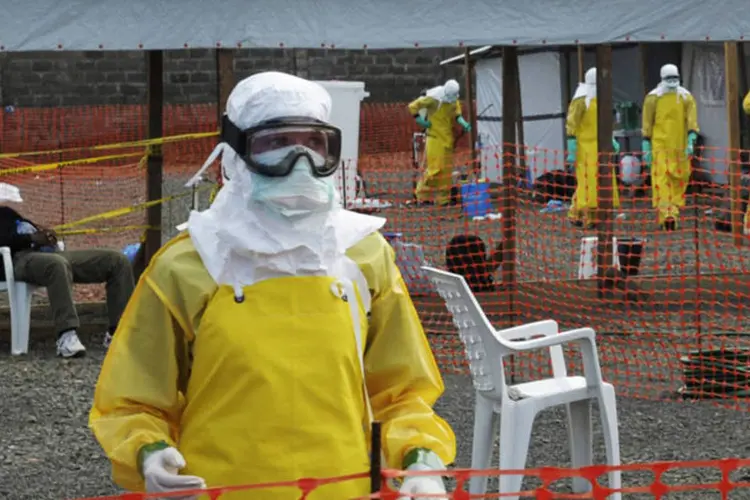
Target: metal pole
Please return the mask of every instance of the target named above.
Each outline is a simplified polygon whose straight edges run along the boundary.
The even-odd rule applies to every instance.
[[[378,493],[381,491],[382,479],[382,471],[381,456],[382,452],[381,431],[381,423],[377,421],[373,421],[371,425],[371,462],[370,477],[371,493]]]

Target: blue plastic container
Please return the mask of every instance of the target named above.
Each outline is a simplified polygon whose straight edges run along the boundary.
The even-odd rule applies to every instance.
[[[141,244],[139,242],[134,244],[130,244],[123,248],[122,252],[128,259],[132,264],[134,261],[137,253],[140,248]]]
[[[391,243],[395,240],[400,240],[402,237],[402,233],[398,232],[382,232],[381,234],[385,237],[388,242]]]
[[[488,182],[476,182],[461,185],[461,195],[463,211],[467,217],[479,217],[486,216],[492,209]]]

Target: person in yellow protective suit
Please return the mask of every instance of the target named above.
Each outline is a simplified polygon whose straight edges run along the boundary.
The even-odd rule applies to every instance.
[[[598,188],[598,157],[596,81],[596,68],[591,68],[586,72],[584,82],[579,85],[569,106],[566,122],[567,146],[567,152],[566,163],[575,165],[576,179],[576,188],[571,201],[571,206],[568,213],[568,219],[574,225],[578,227],[584,226],[591,227],[596,224],[596,210],[598,206],[597,192]],[[620,206],[617,182],[613,165],[612,184],[613,205],[616,209]],[[619,153],[619,144],[613,137],[612,142],[615,153]]]
[[[445,84],[428,90],[425,95],[418,98],[408,105],[409,112],[414,116],[417,124],[426,129],[426,142],[425,151],[427,166],[422,178],[417,184],[415,195],[418,204],[430,204],[434,203],[442,206],[450,203],[450,195],[452,184],[454,139],[453,134],[453,123],[458,122],[467,133],[471,128],[469,123],[462,117],[461,105],[458,100],[460,88],[458,83],[454,80],[448,80]]]
[[[222,140],[197,176],[220,155],[228,178],[208,210],[190,213],[187,231],[171,241],[150,261],[127,308],[101,370],[90,415],[90,428],[110,459],[115,482],[126,490],[156,492],[332,477],[369,471],[368,436],[372,419],[382,422],[384,460],[389,467],[439,471],[455,459],[455,436],[450,426],[434,412],[433,405],[445,388],[413,304],[395,262],[393,250],[379,232],[386,219],[345,211],[332,179],[340,163],[341,131],[328,123],[332,103],[329,93],[319,84],[283,73],[265,72],[240,81],[229,96],[222,125]],[[307,497],[311,500],[354,498],[369,495],[368,479],[329,484],[317,488]],[[406,479],[400,489],[404,499],[446,493],[440,473]],[[283,487],[270,490],[246,490],[223,494],[221,499],[299,499],[300,489]]]
[[[652,190],[652,204],[657,210],[657,221],[660,227],[666,230],[675,230],[678,225],[680,208],[685,206],[685,194],[691,174],[690,156],[692,156],[699,131],[695,101],[691,93],[680,85],[679,72],[674,64],[663,65],[660,71],[661,81],[658,86],[647,95],[644,101],[642,116],[642,148],[644,165],[651,166]]]

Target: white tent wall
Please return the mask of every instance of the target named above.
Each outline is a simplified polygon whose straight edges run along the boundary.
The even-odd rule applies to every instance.
[[[564,169],[563,157],[564,123],[561,71],[561,55],[557,50],[519,54],[519,67],[523,116],[524,138],[529,155],[527,163],[535,179],[547,171]],[[477,111],[487,110],[477,121],[477,129],[482,148],[480,156],[483,176],[493,182],[501,183],[503,174],[502,161],[502,57],[479,59],[475,65],[475,76]]]
[[[704,166],[710,172],[715,182],[724,183],[728,182],[727,149],[729,145],[728,136],[724,58],[724,49],[723,44],[684,44],[683,49],[681,70],[683,86],[690,90],[694,97],[697,105],[699,127],[705,138]]]

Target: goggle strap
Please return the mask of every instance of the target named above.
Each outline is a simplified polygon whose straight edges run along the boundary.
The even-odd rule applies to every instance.
[[[247,134],[239,128],[230,120],[226,114],[222,115],[221,138],[221,142],[223,142],[230,146],[239,156],[243,156],[246,154]]]

